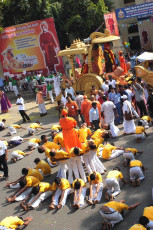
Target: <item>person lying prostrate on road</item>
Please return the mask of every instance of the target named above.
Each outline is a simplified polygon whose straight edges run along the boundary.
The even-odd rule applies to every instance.
[[[8,136],[12,136],[12,135],[17,133],[17,129],[24,129],[26,128],[19,126],[21,125],[13,124],[15,125],[10,125],[8,128],[9,132],[7,134]]]
[[[32,150],[38,147],[41,142],[42,141],[38,138],[33,138],[29,140],[28,145],[28,149]]]
[[[37,121],[36,122],[32,124],[27,128],[29,136],[30,135],[34,135],[35,132],[38,131],[39,127],[41,129],[46,129],[44,128],[41,126],[40,127],[40,123],[41,122]]]
[[[116,147],[108,143],[109,144],[104,145],[102,154],[102,158],[106,160],[111,160],[123,154],[124,153],[124,149],[121,147]]]
[[[5,218],[0,222],[0,229],[3,230],[17,229],[21,226],[22,226],[26,227],[33,219],[33,217],[27,217],[24,219],[21,217],[14,216],[10,216]]]
[[[11,160],[12,163],[17,163],[15,162],[24,158],[24,157],[32,153],[33,151],[28,152],[26,153],[20,150],[14,150],[11,154],[12,157]]]

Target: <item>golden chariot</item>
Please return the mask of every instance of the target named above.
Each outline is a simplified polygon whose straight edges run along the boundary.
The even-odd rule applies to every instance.
[[[93,71],[91,57],[92,59],[92,55],[91,55],[94,44],[102,44],[112,42],[120,39],[120,36],[110,35],[110,32],[107,30],[106,29],[104,33],[98,32],[93,32],[90,36],[90,44],[84,44],[86,43],[80,41],[80,39],[73,41],[73,42],[69,48],[66,47],[66,49],[59,52],[57,56],[65,56],[68,58],[72,68],[73,80],[74,82],[73,87],[76,91],[80,91],[85,92],[86,95],[89,95],[89,91],[91,90],[91,86],[94,85],[95,85],[96,89],[100,89],[103,82],[102,77],[94,73]],[[88,59],[88,73],[84,74],[78,79],[77,80],[76,73],[74,63],[74,57],[79,54],[82,55],[87,55]]]

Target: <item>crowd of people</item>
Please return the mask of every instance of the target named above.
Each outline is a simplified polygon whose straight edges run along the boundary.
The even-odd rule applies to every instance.
[[[51,132],[52,142],[48,141],[48,137],[42,134],[41,138],[36,137],[39,129],[46,129],[41,125],[39,121],[32,123],[30,117],[25,111],[24,100],[19,93],[14,79],[4,86],[4,90],[14,90],[17,97],[16,104],[23,119],[23,123],[30,122],[26,132],[30,137],[25,139],[19,136],[13,136],[9,142],[5,139],[0,141],[0,171],[4,171],[3,179],[8,180],[9,174],[7,162],[9,150],[11,153],[11,162],[16,163],[33,152],[36,148],[38,151],[37,156],[34,161],[35,167],[30,169],[28,168],[22,168],[22,177],[17,178],[17,180],[6,184],[8,188],[15,189],[14,193],[6,199],[8,203],[16,202],[20,202],[20,207],[26,211],[37,208],[41,202],[50,197],[49,210],[60,209],[66,205],[67,197],[74,192],[72,207],[78,209],[85,205],[85,197],[88,205],[95,205],[101,202],[104,186],[106,189],[105,198],[108,202],[100,208],[100,213],[103,219],[103,230],[109,230],[124,219],[122,214],[124,210],[130,210],[140,205],[140,202],[128,206],[124,200],[117,202],[113,200],[121,193],[120,182],[129,183],[123,177],[120,167],[115,167],[106,173],[105,161],[110,160],[122,155],[123,159],[122,165],[128,168],[130,181],[132,186],[139,186],[145,178],[144,172],[145,168],[140,160],[135,155],[143,153],[138,149],[131,147],[127,148],[119,147],[110,142],[111,138],[116,138],[120,132],[119,128],[123,123],[124,135],[134,134],[135,139],[138,143],[143,141],[148,135],[146,130],[153,124],[153,95],[152,91],[141,78],[131,78],[127,85],[118,85],[110,74],[107,79],[103,77],[103,83],[98,91],[93,84],[88,95],[74,90],[69,81],[64,90],[61,86],[61,75],[54,73],[47,85],[47,90],[52,104],[56,98],[57,102],[56,110],[59,112],[59,124],[51,126]],[[40,116],[45,116],[47,112],[44,101],[43,88],[44,77],[37,74],[33,77],[28,76],[20,81],[23,90],[29,90],[36,95],[39,108]],[[153,206],[143,208],[145,213],[139,218],[139,223],[130,228],[131,230],[138,229],[153,229]],[[14,217],[7,217],[0,222],[0,229],[14,229],[21,225],[27,225],[33,219],[30,217],[25,219]],[[27,129],[22,126],[17,124],[12,124],[7,128],[9,136],[16,135],[19,129]],[[60,166],[53,183],[44,182],[44,177],[52,177],[52,167]],[[27,151],[19,150],[12,150],[15,146],[20,146],[23,141],[28,141],[27,146]],[[0,122],[0,128],[1,134],[5,129],[6,118]],[[44,160],[39,160],[38,153],[44,153]],[[104,182],[102,175],[108,173]],[[5,98],[10,106],[10,102]]]

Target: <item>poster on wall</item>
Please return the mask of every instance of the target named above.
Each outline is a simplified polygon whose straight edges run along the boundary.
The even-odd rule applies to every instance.
[[[118,24],[117,21],[115,12],[111,12],[111,13],[104,14],[105,23],[106,25],[106,29],[109,30],[111,35],[114,35],[119,36]]]
[[[149,50],[148,51],[152,49],[152,47],[150,35],[149,30],[147,26],[141,26],[143,27],[139,27],[139,33],[141,45],[141,47],[145,49],[145,50]]]
[[[30,72],[34,71],[43,70],[43,72],[47,74],[51,71],[56,71],[64,73],[64,69],[63,65],[62,58],[56,56],[60,49],[56,31],[53,18],[47,18],[49,19],[40,20],[4,28],[4,31],[0,35],[0,58],[2,65],[4,73],[9,71],[10,73],[15,74],[26,72]]]

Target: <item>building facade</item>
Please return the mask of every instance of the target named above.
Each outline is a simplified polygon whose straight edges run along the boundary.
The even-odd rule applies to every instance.
[[[140,18],[135,17],[127,19],[123,19],[118,21],[119,30],[122,42],[126,42],[130,43],[130,46],[131,50],[145,49],[146,50],[151,51],[153,48],[153,21],[151,16],[149,15],[146,17]],[[153,2],[153,0],[112,0],[113,4],[113,10],[121,8],[125,8],[129,6],[142,4],[145,3],[149,2]]]

